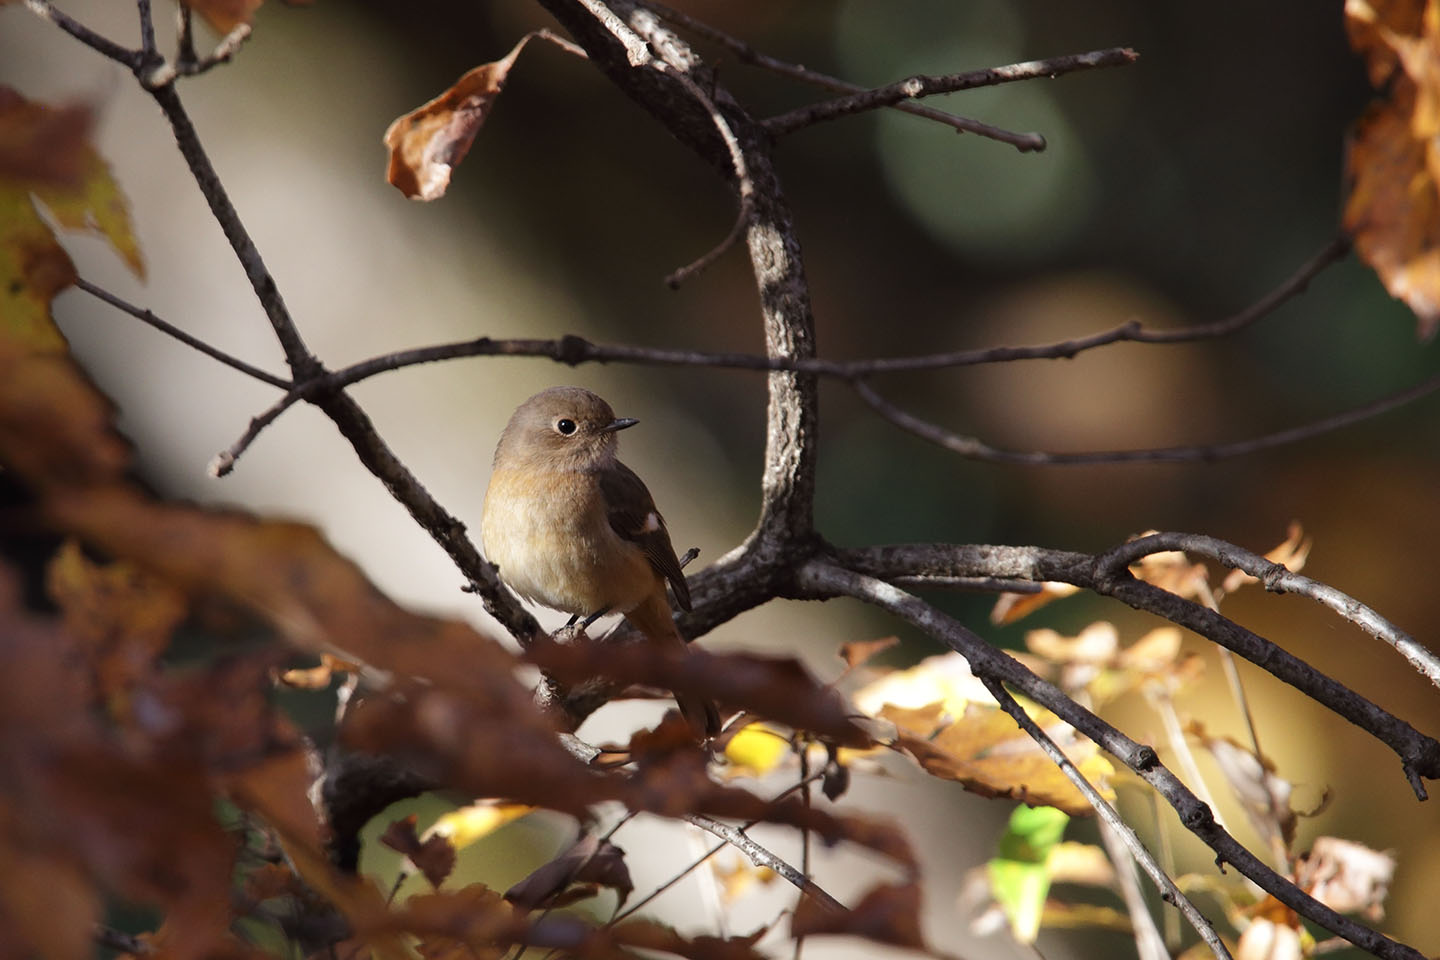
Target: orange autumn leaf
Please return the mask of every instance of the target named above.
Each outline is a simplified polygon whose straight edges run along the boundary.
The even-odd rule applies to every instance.
[[[791,935],[798,938],[822,934],[847,934],[913,950],[929,952],[920,925],[921,891],[917,884],[908,883],[895,885],[881,884],[869,890],[854,907],[843,912],[830,911],[810,897],[802,896],[796,906],[791,922]]]
[[[536,34],[530,33],[521,38],[504,58],[472,68],[442,94],[393,122],[385,133],[384,142],[390,152],[387,180],[409,198],[430,201],[444,196],[454,167],[464,159],[499,95],[520,52]]]
[[[212,29],[222,34],[227,34],[243,23],[249,23],[263,0],[180,0],[190,9],[201,16]]]
[[[1358,255],[1376,271],[1390,294],[1406,303],[1418,317],[1418,336],[1428,339],[1440,328],[1440,149],[1435,142],[1440,133],[1440,6],[1431,3],[1422,7],[1420,0],[1346,0],[1345,14],[1352,47],[1366,58],[1371,81],[1386,91],[1383,99],[1369,107],[1353,134],[1347,160],[1351,191],[1344,210],[1344,227],[1353,239]]]
[[[93,120],[89,107],[74,106],[55,108],[29,101],[13,90],[0,85],[0,329],[35,352],[60,353],[66,349],[65,341],[50,318],[50,303],[57,294],[75,281],[75,267],[35,205],[42,204],[61,227],[95,231],[108,240],[136,275],[143,276],[143,263],[131,227],[125,202],[103,159],[88,142]]]
[[[1093,808],[1074,785],[1008,714],[993,706],[971,705],[953,722],[938,703],[928,709],[882,708],[880,716],[895,723],[898,731],[895,747],[908,754],[934,777],[960,782],[965,788],[983,796],[1011,798],[1033,805],[1054,806],[1074,816],[1093,815]],[[1106,780],[1113,772],[1113,766],[1100,754],[1095,744],[1064,724],[1046,710],[1033,717],[1102,795],[1114,798]]]

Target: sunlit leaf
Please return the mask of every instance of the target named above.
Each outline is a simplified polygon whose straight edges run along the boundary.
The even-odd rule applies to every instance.
[[[1093,814],[1093,808],[1064,774],[1010,716],[996,707],[972,706],[952,722],[937,704],[925,710],[908,711],[892,707],[883,707],[881,716],[894,721],[900,733],[895,746],[914,758],[930,775],[959,782],[968,789],[986,796],[1015,799],[1030,804],[1054,806],[1079,817]],[[1114,796],[1107,782],[1114,768],[1099,752],[1095,744],[1046,711],[1039,711],[1034,719],[1102,795]]]
[[[758,776],[772,771],[791,754],[791,747],[788,737],[763,724],[751,723],[742,728],[726,743],[724,755],[736,773],[753,776]]]
[[[536,34],[531,33],[521,38],[504,58],[473,68],[441,94],[410,113],[396,119],[385,132],[384,142],[390,153],[387,180],[409,198],[430,201],[442,197],[448,187],[453,168],[463,160],[504,86],[510,71],[524,47]]]
[[[1070,818],[1063,811],[1050,807],[1021,807],[1013,812],[998,845],[998,855],[987,863],[992,897],[1003,907],[1015,939],[1022,943],[1035,943],[1051,881],[1048,863],[1051,852],[1060,841]]]
[[[1078,592],[1079,588],[1071,584],[1056,582],[1044,582],[1039,591],[1026,593],[1014,592],[1005,592],[1000,594],[990,614],[991,622],[1000,625],[1006,625],[1017,621],[1055,600],[1070,596]]]

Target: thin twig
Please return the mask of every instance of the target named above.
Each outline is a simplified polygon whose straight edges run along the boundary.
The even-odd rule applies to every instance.
[[[148,61],[157,55],[156,39],[150,0],[137,0],[137,8],[141,34],[141,56]]]
[[[835,92],[850,94],[865,93],[868,88],[795,64],[779,60],[756,51],[745,42],[669,6],[649,0],[644,0],[644,5],[668,21],[727,48],[743,62]],[[907,100],[891,104],[891,108],[927,119],[950,127],[959,132],[967,132],[1010,144],[1022,152],[1044,150],[1046,145],[1044,137],[1035,133],[1016,133],[966,117],[945,112],[913,101]]]
[[[717,260],[735,244],[749,226],[753,207],[755,184],[750,175],[744,153],[730,125],[713,100],[689,74],[690,63],[679,55],[670,58],[666,55],[675,48],[672,43],[651,44],[665,59],[653,63],[654,68],[672,76],[691,94],[707,113],[728,154],[735,179],[738,207],[736,218],[729,232],[717,246],[691,263],[676,270],[665,278],[665,283],[673,289],[677,288],[687,279],[701,272]],[[657,23],[653,29],[660,29]]]
[[[259,381],[287,391],[294,387],[292,382],[263,370],[218,349],[160,318],[148,309],[143,309],[82,278],[76,278],[74,285],[79,289],[122,311],[190,347],[226,365]]]
[[[829,910],[843,912],[846,907],[802,872],[755,841],[741,829],[706,816],[695,814],[685,814],[681,818],[726,841],[742,853],[757,867],[768,868],[815,900],[817,904]]]
[[[1179,889],[1117,812],[1089,782],[1053,739],[1030,717],[998,679],[982,675],[982,681],[1001,707],[1060,769],[1096,812],[1097,816],[1119,837],[1132,857],[1154,882],[1164,900],[1178,908],[1219,960],[1232,960],[1229,952],[1209,921]]]
[[[1169,532],[1154,534],[1128,542],[1102,555],[1097,565],[1097,575],[1105,577],[1152,553],[1178,550],[1210,557],[1227,567],[1241,570],[1259,580],[1266,590],[1277,593],[1293,593],[1305,596],[1325,606],[1374,637],[1392,646],[1418,671],[1440,688],[1440,658],[1370,607],[1333,587],[1292,571],[1257,554],[1216,538],[1202,535]]]
[[[1210,809],[1161,763],[1153,748],[1142,745],[1075,702],[1055,686],[1034,674],[1017,660],[991,646],[958,621],[887,582],[813,559],[796,570],[796,596],[815,599],[846,595],[883,608],[965,656],[976,676],[1015,687],[1065,720],[1151,784],[1177,812],[1184,827],[1216,852],[1218,861],[1227,862],[1293,910],[1365,950],[1387,960],[1422,960],[1422,954],[1334,911],[1274,871],[1216,823]]]
[[[608,928],[631,916],[713,857],[730,844],[728,840],[722,840],[701,856],[639,900],[611,918],[604,926]],[[824,770],[816,772],[785,789],[772,798],[771,803],[777,803],[810,783],[823,777]],[[753,820],[744,824],[741,830],[748,830],[762,821]]]
[[[190,52],[191,56],[189,60],[177,60],[175,69],[178,76],[193,76],[202,74],[222,64],[230,62],[238,50],[252,35],[252,25],[243,21],[223,37],[210,54],[198,59],[194,58],[193,46]]]
[[[24,0],[26,7],[36,14],[49,21],[82,43],[106,57],[132,70],[137,69],[142,60],[142,52],[127,48],[90,29],[56,8],[47,0]]]
[[[197,63],[198,59],[194,44],[193,17],[191,9],[187,3],[177,3],[177,54],[175,59],[177,71],[183,72]]]
[[[941,76],[916,76],[862,93],[838,98],[790,111],[764,121],[764,126],[772,135],[779,137],[822,122],[933,95],[1059,75],[1084,70],[1127,65],[1136,61],[1140,56],[1131,48],[1118,47],[1037,61],[1022,62],[1006,66]]]
[[[486,337],[395,352],[366,360],[333,372],[327,379],[326,389],[338,389],[379,374],[418,364],[476,356],[511,356],[544,357],[573,366],[588,362],[616,362],[642,365],[729,368],[769,372],[794,371],[854,380],[882,374],[927,371],[992,363],[1042,359],[1069,359],[1089,350],[1121,342],[1172,344],[1208,340],[1233,334],[1273,312],[1280,305],[1304,291],[1316,275],[1345,255],[1349,243],[1342,238],[1334,239],[1281,284],[1244,310],[1214,322],[1170,330],[1150,330],[1133,320],[1096,334],[1038,345],[996,347],[907,356],[848,361],[819,358],[789,358],[740,353],[691,351],[620,344],[596,344],[574,335],[554,339],[494,339]]]
[[[854,380],[851,385],[864,401],[882,418],[904,430],[967,458],[986,462],[1049,466],[1064,466],[1132,463],[1175,463],[1208,462],[1245,455],[1296,443],[1371,419],[1420,400],[1440,389],[1440,374],[1436,374],[1416,385],[1371,402],[1309,423],[1244,440],[1207,445],[1083,452],[1019,451],[995,447],[975,437],[955,433],[912,414],[887,400],[864,380]]]

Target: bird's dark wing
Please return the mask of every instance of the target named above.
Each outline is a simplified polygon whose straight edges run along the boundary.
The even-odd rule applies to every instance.
[[[643,481],[625,465],[618,462],[598,472],[601,491],[606,503],[608,520],[613,530],[622,538],[637,545],[655,570],[670,582],[679,605],[684,611],[691,608],[689,591],[663,519]]]

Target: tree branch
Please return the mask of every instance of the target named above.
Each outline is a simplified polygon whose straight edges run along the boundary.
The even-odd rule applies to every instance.
[[[712,818],[696,814],[685,814],[683,819],[727,842],[741,852],[757,867],[768,868],[812,898],[823,907],[834,912],[844,912],[844,906],[795,867],[756,842],[740,829]]]
[[[142,60],[141,51],[129,49],[90,29],[56,8],[47,0],[24,0],[26,7],[103,56],[132,70],[137,70]]]
[[[759,53],[743,41],[669,6],[650,0],[642,0],[644,6],[652,10],[671,23],[682,27],[706,39],[720,44],[733,53],[743,62],[835,92],[850,94],[865,93],[867,88],[799,65],[790,63]],[[961,133],[967,132],[1015,146],[1021,152],[1045,150],[1045,137],[1035,133],[1015,133],[970,118],[949,113],[907,100],[890,105],[894,109],[948,126]]]
[[[1329,608],[1370,635],[1389,644],[1404,656],[1416,670],[1440,688],[1440,658],[1371,608],[1337,589],[1292,571],[1259,555],[1217,538],[1194,534],[1163,532],[1141,537],[1116,547],[1099,558],[1096,570],[1098,577],[1106,577],[1153,553],[1178,550],[1210,557],[1227,567],[1241,570],[1258,579],[1268,592],[1302,594]]]
[[[293,382],[277,376],[226,353],[156,316],[152,311],[135,306],[112,293],[82,278],[76,278],[74,285],[79,289],[120,310],[192,348],[263,383],[288,391],[294,386]]]
[[[1009,684],[1057,714],[1151,784],[1175,809],[1183,826],[1217,852],[1217,861],[1229,863],[1291,909],[1367,951],[1387,960],[1422,960],[1422,954],[1332,910],[1268,867],[1215,822],[1212,811],[1162,764],[1152,748],[1140,744],[1073,701],[1058,688],[1029,671],[1020,662],[988,645],[956,620],[884,581],[814,559],[799,569],[795,582],[798,598],[814,600],[846,595],[883,608],[965,656],[976,676]]]
[[[1440,373],[1415,385],[1371,402],[1306,424],[1243,440],[1215,444],[1122,450],[1078,452],[1018,451],[995,447],[975,437],[954,433],[908,412],[883,398],[864,380],[855,380],[852,385],[861,398],[882,418],[904,430],[962,456],[979,461],[1039,466],[1063,466],[1132,463],[1212,462],[1293,444],[1371,419],[1420,400],[1440,389]]]
[[[1132,48],[1111,48],[1103,50],[962,73],[939,76],[918,75],[879,88],[797,109],[764,121],[764,128],[778,138],[815,124],[865,111],[891,106],[907,100],[1018,81],[1057,76],[1082,70],[1129,65],[1140,57]]]

